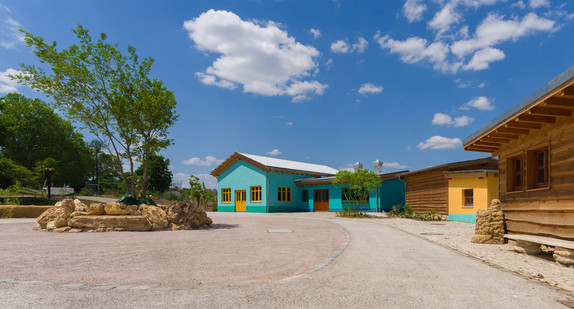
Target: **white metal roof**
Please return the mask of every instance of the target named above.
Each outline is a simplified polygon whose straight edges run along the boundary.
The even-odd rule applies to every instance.
[[[325,165],[314,164],[302,162],[288,160],[268,157],[243,153],[238,153],[244,156],[259,163],[268,167],[298,171],[312,172],[317,173],[331,175],[335,175],[338,171],[338,170]]]

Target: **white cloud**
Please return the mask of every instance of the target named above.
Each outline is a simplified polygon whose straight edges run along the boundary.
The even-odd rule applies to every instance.
[[[474,118],[469,117],[465,115],[464,115],[460,117],[456,117],[454,120],[453,126],[456,127],[463,127],[468,125],[474,121]]]
[[[383,91],[384,87],[382,86],[376,86],[370,83],[363,83],[358,91],[359,94],[365,94],[363,95],[370,94],[380,93]]]
[[[433,118],[432,123],[434,125],[449,125],[453,123],[452,118],[447,114],[440,113],[436,113]]]
[[[394,169],[401,169],[408,168],[408,166],[401,164],[397,162],[393,162],[385,163],[384,161],[383,166],[384,167]]]
[[[21,71],[9,68],[5,71],[4,72],[0,71],[0,93],[6,94],[7,93],[18,93],[18,89],[17,88],[21,86],[20,85],[16,80],[13,80],[8,77],[8,75],[15,75],[21,73]]]
[[[173,180],[176,181],[182,181],[182,185],[183,184],[189,181],[190,175],[191,174],[181,173],[174,173],[173,176]],[[189,186],[190,185],[186,186],[189,187]],[[183,186],[185,186],[184,184]]]
[[[471,100],[461,107],[461,109],[466,110],[470,107],[472,107],[476,108],[480,110],[489,110],[489,111],[494,109],[494,106],[492,105],[492,101],[491,99],[484,96],[481,96]]]
[[[523,1],[519,1],[514,3],[511,5],[511,9],[512,8],[516,7],[520,9],[525,9],[526,7],[525,3]]]
[[[550,5],[550,3],[546,0],[530,0],[529,2],[529,6],[534,9],[541,7],[549,7]]]
[[[337,53],[348,53],[350,49],[350,47],[346,42],[342,40],[339,40],[331,44],[330,48],[332,52]]]
[[[288,126],[292,126],[293,124],[293,122],[286,122],[285,124]]]
[[[269,152],[266,152],[270,155],[273,156],[277,156],[281,154],[281,152],[277,149],[275,149]]]
[[[498,49],[489,47],[490,48],[485,48],[475,52],[472,58],[467,65],[463,66],[463,70],[475,70],[473,71],[483,70],[488,68],[490,63],[497,61],[504,60],[505,56],[504,52]]]
[[[197,174],[194,176],[198,177],[200,182],[203,182],[208,189],[216,189],[217,187],[217,180],[216,178],[209,174]],[[174,173],[173,178],[174,182],[178,185],[181,180],[181,186],[184,188],[190,188],[189,181],[191,174],[183,173]]]
[[[321,36],[321,31],[317,29],[312,28],[311,30],[310,28],[310,32],[315,39]]]
[[[7,49],[15,49],[17,44],[20,44],[24,42],[24,34],[18,31],[22,28],[22,25],[17,21],[11,18],[7,18],[3,23],[4,27],[0,27],[0,30],[5,27],[5,31],[0,31],[0,46],[1,46]]]
[[[365,38],[359,37],[356,43],[352,44],[351,46],[346,42],[342,40],[339,40],[333,43],[332,43],[330,48],[332,52],[337,53],[347,53],[356,52],[359,54],[363,53],[367,48],[368,46],[368,42]]]
[[[556,22],[537,15],[533,13],[528,13],[521,21],[516,18],[510,20],[496,14],[489,14],[477,28],[472,39],[458,41],[453,43],[450,50],[459,57],[462,57],[472,53],[475,51],[496,45],[509,40],[516,41],[521,37],[532,34],[538,31],[549,32],[553,32],[557,30],[555,26]]]
[[[319,51],[311,46],[306,46],[297,42],[284,30],[280,29],[278,24],[270,21],[265,23],[252,21],[245,21],[232,12],[209,10],[198,17],[184,22],[184,27],[188,32],[189,38],[194,42],[197,49],[204,52],[220,55],[205,71],[196,73],[196,77],[203,83],[229,89],[241,84],[244,92],[268,96],[275,96],[288,95],[300,100],[314,94],[320,95],[327,86],[322,84],[315,80],[309,81],[301,80],[310,77],[317,67],[315,60],[319,55]],[[306,82],[314,87],[298,87],[294,86]]]
[[[462,16],[455,11],[455,3],[447,3],[440,11],[436,13],[432,20],[428,24],[429,28],[433,29],[433,30],[437,31],[439,36],[450,29],[450,25],[454,24],[459,22]]]
[[[439,136],[433,136],[424,142],[420,142],[417,146],[417,148],[422,149],[453,149],[457,148],[461,146],[461,138],[450,138]]]
[[[426,5],[422,4],[422,0],[408,0],[404,3],[403,8],[403,14],[406,19],[410,22],[420,21],[422,19],[422,15],[427,8]]]
[[[183,161],[183,164],[189,165],[204,166],[208,166],[217,165],[221,164],[224,160],[220,159],[219,160],[216,158],[212,156],[206,156],[204,160],[202,160],[198,157],[193,157],[189,159]]]

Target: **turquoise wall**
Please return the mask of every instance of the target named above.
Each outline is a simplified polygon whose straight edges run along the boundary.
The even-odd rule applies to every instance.
[[[240,190],[246,190],[246,208],[247,212],[266,212],[266,203],[267,199],[266,190],[267,183],[266,178],[266,172],[244,161],[236,161],[219,175],[218,180],[218,211],[223,212],[235,212],[235,191]],[[262,202],[250,202],[250,186],[262,186]],[[231,188],[231,203],[222,203],[221,198],[223,188]]]
[[[301,190],[309,190],[309,203],[300,203],[299,210],[303,212],[314,211],[314,191],[328,189],[329,191],[329,211],[332,212],[341,211],[343,208],[341,203],[342,197],[342,193],[340,187],[336,186],[332,184],[324,184],[320,185],[312,185],[297,187]],[[376,211],[376,191],[370,193],[369,204],[362,209],[367,212],[372,212]]]
[[[271,172],[269,175],[269,212],[295,212],[299,211],[301,200],[301,187],[296,187],[293,180],[311,177],[306,175],[275,172]],[[291,188],[292,195],[291,202],[278,202],[278,188],[279,186]]]
[[[448,216],[448,220],[451,221],[456,221],[460,222],[473,223],[473,225],[476,221],[476,214],[449,214]]]
[[[380,206],[380,210],[388,212],[388,211],[392,210],[392,206],[399,204],[405,205],[406,188],[405,183],[397,179],[391,179],[383,182],[382,186],[380,189],[380,197],[381,201]]]

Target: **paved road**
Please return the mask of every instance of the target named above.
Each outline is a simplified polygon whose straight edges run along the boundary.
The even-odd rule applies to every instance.
[[[45,285],[0,283],[0,308],[38,307],[55,308],[98,307],[102,308],[163,307],[173,308],[188,307],[213,308],[259,307],[336,308],[422,308],[566,308],[556,301],[574,299],[572,295],[493,267],[422,239],[380,224],[348,219],[330,219],[348,231],[352,239],[346,250],[327,266],[315,272],[286,280],[254,285],[204,289],[178,290],[98,290]]]

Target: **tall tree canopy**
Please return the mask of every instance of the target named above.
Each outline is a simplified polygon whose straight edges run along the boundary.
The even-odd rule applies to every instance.
[[[160,80],[149,77],[154,60],[150,58],[139,59],[133,46],[128,46],[127,55],[123,55],[118,48],[118,44],[106,43],[106,36],[103,32],[97,41],[93,41],[87,29],[79,25],[74,31],[79,42],[60,51],[56,49],[57,43],[48,44],[41,38],[24,31],[26,44],[34,49],[34,54],[48,67],[49,71],[34,65],[22,65],[22,73],[12,77],[55,99],[54,105],[69,117],[81,123],[101,140],[105,142],[108,150],[116,156],[118,160],[125,159],[129,162],[129,174],[134,175],[134,161],[140,161],[143,167],[143,175],[141,197],[146,195],[148,176],[148,163],[151,155],[171,144],[172,140],[167,137],[168,130],[175,122],[179,115],[175,112],[176,100],[174,94],[165,88]],[[136,196],[135,179],[125,175],[122,166],[121,173],[127,191]]]
[[[343,207],[354,212],[362,213],[363,208],[369,203],[370,192],[380,187],[382,183],[377,174],[371,171],[363,169],[359,169],[353,172],[345,170],[340,171],[335,175],[335,179],[331,182],[335,185],[340,186],[343,194],[343,200],[342,198]],[[345,207],[344,203],[348,203],[348,207]]]
[[[0,127],[4,127],[7,133],[2,146],[1,155],[30,170],[34,169],[37,162],[50,157],[60,162],[58,166],[59,174],[51,180],[57,185],[69,184],[75,187],[79,187],[83,185],[89,172],[90,153],[85,144],[82,134],[76,132],[71,123],[61,118],[45,103],[38,99],[30,99],[18,94],[9,94],[0,98],[3,110],[0,114]]]
[[[149,161],[148,168],[149,182],[149,187],[156,191],[163,192],[169,189],[172,182],[173,173],[169,170],[170,160],[165,158],[160,155],[151,155]],[[143,166],[140,166],[136,171],[136,175],[141,177],[143,174]]]

